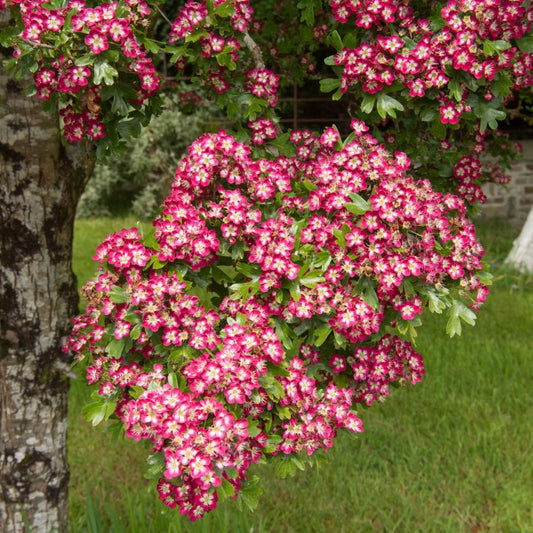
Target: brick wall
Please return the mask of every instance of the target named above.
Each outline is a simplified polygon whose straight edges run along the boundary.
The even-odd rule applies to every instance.
[[[524,158],[514,163],[510,169],[506,173],[511,176],[511,181],[507,186],[507,190],[502,186],[494,184],[485,184],[482,189],[487,196],[487,202],[481,208],[482,213],[488,217],[499,216],[507,218],[511,224],[518,227],[522,226],[526,219],[533,203],[533,140],[520,141],[523,147],[523,154]]]

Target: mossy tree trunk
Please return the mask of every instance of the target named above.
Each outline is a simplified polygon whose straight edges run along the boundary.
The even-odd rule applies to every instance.
[[[66,373],[69,363],[61,352],[62,339],[68,332],[71,317],[77,312],[77,288],[71,265],[73,228],[76,205],[92,169],[90,160],[79,152],[69,153],[61,146],[58,115],[41,112],[41,101],[25,97],[23,82],[16,81],[7,75],[0,62],[0,435],[0,529],[6,533],[30,530],[32,533],[67,530],[69,472],[66,457],[66,427],[68,380]],[[9,51],[0,49],[0,60],[4,60]]]

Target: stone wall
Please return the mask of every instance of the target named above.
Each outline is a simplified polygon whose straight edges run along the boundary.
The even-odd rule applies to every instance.
[[[507,218],[512,225],[519,227],[523,225],[533,204],[533,140],[526,140],[520,141],[523,147],[523,159],[514,163],[511,168],[506,173],[511,176],[511,180],[505,189],[503,186],[494,184],[485,184],[482,189],[487,196],[487,202],[480,208],[483,215],[490,217],[498,216]]]

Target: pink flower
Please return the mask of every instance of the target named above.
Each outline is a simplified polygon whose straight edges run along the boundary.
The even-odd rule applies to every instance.
[[[103,51],[107,50],[109,46],[108,43],[107,37],[103,34],[96,30],[91,30],[85,38],[85,44],[90,48],[92,53],[97,54],[101,53]]]

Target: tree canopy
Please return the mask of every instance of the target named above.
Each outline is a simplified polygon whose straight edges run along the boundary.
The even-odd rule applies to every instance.
[[[173,79],[187,80],[189,88],[179,85],[184,107],[200,96],[216,103],[228,128],[199,137],[176,170],[171,192],[149,231],[139,226],[106,237],[94,256],[104,269],[83,289],[89,306],[76,320],[65,350],[88,362],[87,380],[100,385],[85,413],[95,424],[112,417],[133,439],[153,442],[149,469],[161,501],[195,520],[216,507],[218,499],[238,495],[253,507],[259,490],[247,474],[250,464],[261,460],[273,463],[280,475],[287,475],[331,446],[338,430],[363,431],[357,406],[385,399],[391,386],[419,382],[424,372],[422,358],[412,345],[425,311],[447,314],[447,333],[459,336],[463,322],[473,324],[490,282],[468,212],[484,198],[480,186],[485,181],[505,182],[504,169],[517,150],[497,129],[516,93],[532,85],[531,2],[510,1],[304,0],[293,2],[234,0],[188,1],[172,14],[173,5],[131,0],[112,2],[0,0],[0,8],[11,8],[14,24],[1,33],[1,42],[16,49],[8,65],[15,73],[32,72],[35,85],[29,91],[61,114],[65,140],[107,157],[118,157],[124,140],[136,134],[161,108],[160,91],[178,89]],[[333,123],[319,131],[285,129],[282,97],[293,85],[316,86],[344,104],[351,128],[342,132]]]

